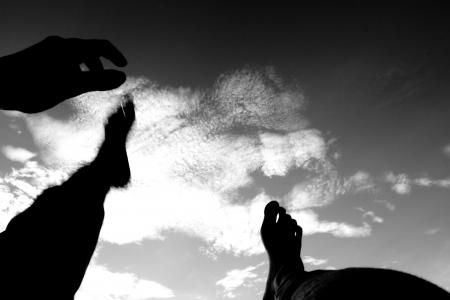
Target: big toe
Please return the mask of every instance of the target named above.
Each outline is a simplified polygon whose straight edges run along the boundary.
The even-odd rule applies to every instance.
[[[280,207],[278,202],[276,201],[270,201],[266,206],[264,210],[264,223],[270,223],[275,224],[276,222],[277,215]]]

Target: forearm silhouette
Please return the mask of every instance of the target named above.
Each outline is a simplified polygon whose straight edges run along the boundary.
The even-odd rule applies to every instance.
[[[94,161],[78,170],[65,182],[58,186],[50,187],[41,194],[30,207],[11,220],[4,232],[0,234],[0,259],[3,259],[0,269],[1,277],[0,299],[72,299],[80,285],[97,243],[104,216],[103,202],[111,187],[124,187],[130,179],[130,171],[125,147],[127,136],[135,118],[133,103],[131,101],[111,115],[105,128],[105,139]]]
[[[36,44],[17,53],[0,58],[0,84],[2,88],[2,95],[0,99],[0,109],[21,111],[27,113],[38,113],[53,107],[65,100],[90,91],[103,91],[117,88],[126,81],[126,75],[122,71],[111,69],[105,69],[99,57],[104,57],[120,68],[127,65],[127,60],[112,43],[106,40],[69,38],[64,38],[56,36],[51,36]],[[81,70],[81,64],[87,66],[88,70]]]

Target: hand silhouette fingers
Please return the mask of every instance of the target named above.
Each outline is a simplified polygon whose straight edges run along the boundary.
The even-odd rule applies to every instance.
[[[125,73],[114,69],[104,70],[101,57],[108,59],[116,66],[121,67],[126,65],[127,61],[120,51],[110,42],[106,40],[94,39],[63,38],[58,36],[50,36],[42,41],[19,52],[3,58],[6,63],[2,64],[2,72],[12,74],[7,78],[12,91],[18,90],[19,84],[16,79],[20,77],[25,69],[29,83],[30,89],[22,89],[17,93],[20,100],[3,101],[0,108],[5,109],[18,110],[29,113],[39,112],[53,107],[66,99],[74,97],[87,92],[96,91],[103,91],[115,89],[125,82],[126,78]],[[83,62],[89,70],[84,73],[79,67]],[[30,102],[29,98],[37,98],[41,101]]]
[[[90,72],[99,72],[104,70],[103,64],[99,58],[91,57],[93,58],[86,59],[86,61],[84,63],[88,68]]]
[[[85,40],[76,38],[67,39],[70,48],[76,50],[74,51],[78,57],[80,63],[84,63],[88,64],[90,62],[94,59],[98,59],[99,57],[103,57],[111,61],[115,65],[119,67],[123,67],[127,65],[127,61],[123,54],[108,40],[96,39]]]
[[[80,94],[91,91],[104,91],[113,89],[118,87],[124,83],[126,79],[125,73],[115,70],[105,70],[101,71],[80,72],[79,78],[77,78],[79,84],[75,85],[76,90],[75,93]]]

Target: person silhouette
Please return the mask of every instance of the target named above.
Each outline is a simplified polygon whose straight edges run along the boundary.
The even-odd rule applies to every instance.
[[[17,53],[6,56],[0,58],[0,84],[3,88],[0,103],[0,109],[9,110],[16,110],[27,113],[37,113],[51,108],[65,100],[87,92],[111,90],[120,86],[125,82],[126,76],[124,72],[113,69],[105,69],[100,58],[105,57],[118,67],[123,67],[127,65],[127,60],[119,50],[108,40],[92,39],[64,38],[56,36],[51,36],[38,43]],[[85,70],[80,66],[84,64],[89,69]]]
[[[278,202],[273,201],[266,204],[263,221],[260,229],[262,241],[269,258],[269,271],[263,300],[301,300],[340,299],[434,299],[450,299],[450,294],[443,289],[425,280],[410,274],[394,270],[371,268],[349,268],[337,270],[317,270],[306,272],[300,255],[302,244],[302,229]]]
[[[80,285],[97,243],[104,216],[103,203],[107,194],[111,187],[123,187],[130,181],[130,171],[126,149],[126,140],[135,119],[134,105],[130,95],[125,95],[125,105],[110,115],[105,126],[105,137],[96,157],[90,164],[82,167],[61,185],[48,188],[37,197],[31,206],[13,218],[0,235],[0,299],[72,299]],[[123,72],[116,70],[104,70],[99,57],[104,56],[118,66],[125,66],[127,62],[123,55],[108,41],[100,40],[65,39],[58,37],[49,37],[43,41],[20,52],[0,59],[1,83],[8,88],[0,101],[0,108],[5,109],[17,110],[27,113],[36,113],[50,108],[67,99],[89,91],[113,89],[121,85],[127,78]],[[80,67],[82,62],[90,69],[84,72]],[[18,86],[26,85],[25,89]]]

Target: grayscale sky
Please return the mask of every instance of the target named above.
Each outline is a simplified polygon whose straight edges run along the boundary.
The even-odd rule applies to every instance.
[[[130,92],[135,96],[137,120],[128,144],[133,179],[128,189],[111,191],[106,201],[106,218],[96,253],[76,299],[261,299],[267,272],[267,259],[258,236],[264,205],[272,199],[280,201],[304,228],[303,257],[307,269],[370,266],[403,270],[423,277],[450,290],[450,70],[450,22],[447,9],[437,3],[407,2],[400,4],[365,4],[361,1],[301,5],[222,3],[179,4],[172,1],[17,1],[0,1],[0,57],[20,50],[49,36],[110,39],[130,61],[126,69],[128,80],[122,87],[110,92],[86,94],[66,102],[47,112],[31,115],[9,112],[0,112],[0,230],[4,229],[10,218],[28,206],[42,189],[65,178],[82,163],[92,159],[102,137],[102,125],[109,112],[118,105],[121,93]],[[25,69],[22,80],[27,89]]]

